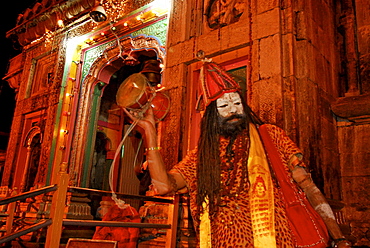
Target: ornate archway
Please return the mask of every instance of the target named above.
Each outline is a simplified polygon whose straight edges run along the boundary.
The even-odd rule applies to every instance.
[[[92,161],[93,148],[95,143],[95,135],[97,124],[97,112],[100,106],[100,100],[104,90],[110,82],[112,75],[125,66],[136,66],[140,63],[139,56],[155,57],[162,62],[164,61],[165,52],[158,39],[152,36],[142,35],[134,37],[126,37],[121,39],[108,47],[95,59],[90,68],[80,87],[79,108],[76,119],[74,140],[72,143],[70,161],[70,167],[69,171],[71,176],[71,183],[76,186],[87,186],[89,171],[89,167]]]

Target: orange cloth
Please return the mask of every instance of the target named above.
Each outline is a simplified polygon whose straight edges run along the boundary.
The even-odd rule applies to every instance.
[[[261,125],[259,131],[268,155],[273,169],[280,186],[280,188],[285,200],[287,214],[294,238],[296,247],[302,247],[323,248],[327,247],[329,237],[327,229],[324,222],[319,214],[313,209],[305,195],[295,182],[293,182],[286,172],[276,145],[271,136],[271,129],[274,127],[270,125]]]
[[[94,234],[93,239],[98,240],[111,240],[118,241],[118,248],[136,248],[140,230],[139,228],[117,227],[106,227],[98,226]],[[138,213],[134,207],[128,206],[124,209],[119,208],[117,205],[113,205],[104,216],[102,220],[105,221],[110,221],[133,222],[140,223],[141,221],[140,217]]]
[[[232,161],[237,170],[234,186],[228,190],[232,195],[224,196],[216,214],[211,218],[212,248],[239,247],[254,247],[252,224],[250,209],[250,193],[247,187],[236,196],[234,193],[238,190],[235,188],[240,185],[245,178],[243,178],[243,170],[241,161]],[[189,152],[187,156],[178,164],[174,166],[173,171],[181,174],[186,181],[190,196],[190,206],[196,232],[199,238],[199,221],[198,207],[196,203],[197,189],[197,172],[196,168],[197,162],[197,149]],[[273,179],[274,206],[276,241],[276,248],[290,247],[294,247],[291,235],[291,230],[286,216],[285,205],[275,181]],[[276,127],[271,131],[273,135],[274,139],[278,145],[286,172],[290,173],[288,166],[288,161],[293,155],[302,153],[299,149],[285,134],[282,130]],[[228,139],[220,138],[220,157],[221,161],[225,159],[226,153],[226,148],[229,143]],[[248,135],[240,134],[234,143],[233,147],[233,151],[237,152],[239,148],[245,150],[245,148],[235,145],[239,143],[238,139],[248,139]],[[225,181],[228,173],[224,173],[221,179]],[[197,245],[199,246],[199,239]]]

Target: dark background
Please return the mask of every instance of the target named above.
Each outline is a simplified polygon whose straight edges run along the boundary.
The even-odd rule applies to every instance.
[[[12,44],[11,40],[6,38],[6,32],[14,28],[16,24],[16,22],[18,15],[24,12],[28,7],[32,7],[38,0],[11,0],[13,1],[8,1],[5,8],[3,8],[4,13],[0,17],[1,24],[0,25],[0,71],[0,140],[0,150],[6,150],[7,145],[14,111],[15,103],[15,93],[14,89],[10,88],[8,83],[5,81],[3,79],[7,71],[8,66],[8,62],[11,58],[15,56],[22,51],[14,48],[16,47]]]

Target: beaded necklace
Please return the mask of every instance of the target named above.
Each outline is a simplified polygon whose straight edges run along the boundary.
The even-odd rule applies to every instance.
[[[223,140],[226,142],[221,142],[220,146],[221,158],[221,173],[220,177],[221,181],[221,190],[220,195],[221,197],[228,196],[236,196],[242,191],[249,190],[248,169],[248,157],[250,142],[247,128],[237,137],[232,146],[233,153],[227,154],[225,146],[229,145],[230,140]],[[241,171],[241,177],[239,178],[237,177],[238,171]]]

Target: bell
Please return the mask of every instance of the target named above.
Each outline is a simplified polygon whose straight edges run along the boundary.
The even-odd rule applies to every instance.
[[[161,71],[160,62],[157,60],[151,59],[153,60],[148,60],[144,62],[143,69],[139,72],[146,76],[152,86],[154,86],[160,83],[161,81]]]
[[[105,9],[100,5],[95,7],[94,7],[92,11],[90,13],[90,17],[96,22],[102,22],[107,20],[107,15]]]

